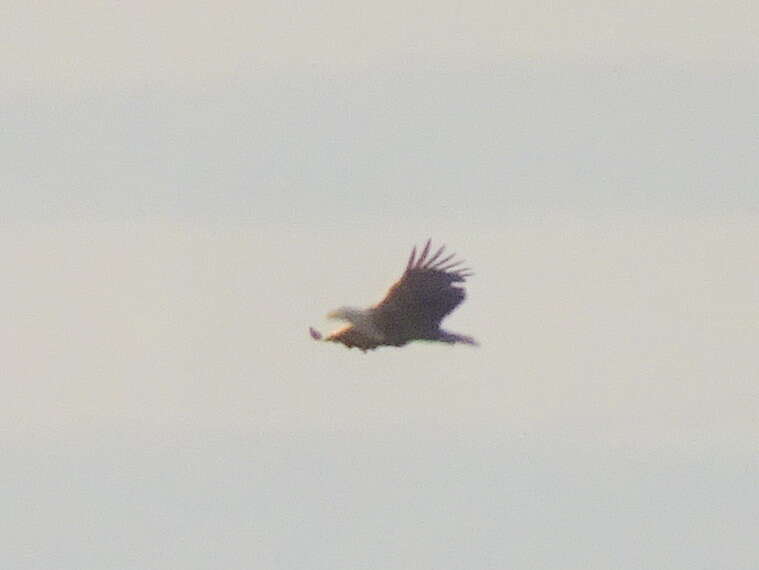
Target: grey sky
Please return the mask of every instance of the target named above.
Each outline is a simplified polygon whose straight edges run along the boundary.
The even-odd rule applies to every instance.
[[[31,86],[101,88],[108,84],[198,80],[266,68],[316,64],[336,69],[361,68],[418,58],[466,65],[511,62],[623,63],[627,62],[754,63],[759,52],[755,6],[750,2],[614,2],[601,0],[577,2],[387,2],[371,5],[344,1],[283,4],[275,2],[135,2],[118,4],[86,1],[44,6],[31,3],[14,7],[4,13],[5,42],[2,63],[17,90]]]
[[[747,2],[599,3],[303,3],[296,5],[192,2],[27,4],[3,13],[0,254],[7,267],[0,287],[2,498],[0,566],[19,569],[270,568],[748,569],[754,567],[759,441],[757,253],[759,230],[758,8]],[[447,243],[475,268],[467,301],[447,322],[452,329],[476,336],[482,348],[418,345],[363,354],[310,341],[306,327],[329,328],[323,314],[340,304],[371,304],[399,274],[411,246],[429,236]]]

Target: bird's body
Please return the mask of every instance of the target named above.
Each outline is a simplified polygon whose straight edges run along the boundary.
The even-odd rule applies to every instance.
[[[324,340],[342,343],[349,348],[356,347],[364,351],[374,349],[380,346],[402,346],[414,340],[421,340],[454,343],[477,344],[472,338],[443,330],[440,326],[442,319],[459,305],[465,298],[465,290],[454,285],[472,274],[466,269],[458,268],[462,262],[452,261],[453,253],[441,259],[445,246],[440,247],[433,255],[429,256],[431,243],[429,239],[417,259],[416,248],[413,249],[402,277],[392,286],[380,302],[367,309],[344,307],[330,313],[329,317],[349,321],[348,325],[328,335]],[[321,334],[311,328],[311,336],[317,340],[321,340]]]

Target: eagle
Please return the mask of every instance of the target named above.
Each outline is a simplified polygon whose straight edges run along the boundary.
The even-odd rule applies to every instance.
[[[444,330],[440,326],[441,321],[465,299],[465,290],[455,284],[462,283],[473,274],[469,268],[461,268],[462,261],[455,261],[455,253],[443,257],[445,244],[430,255],[432,241],[428,239],[418,256],[416,245],[412,250],[402,276],[389,290],[380,302],[366,309],[343,306],[329,313],[326,317],[345,321],[349,324],[331,333],[323,340],[341,343],[350,348],[356,347],[364,352],[382,346],[393,346],[400,347],[417,340],[478,345],[471,337]],[[310,333],[313,339],[322,340],[322,334],[311,326]]]

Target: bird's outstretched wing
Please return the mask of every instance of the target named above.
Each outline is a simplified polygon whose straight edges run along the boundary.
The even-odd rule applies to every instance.
[[[403,275],[389,290],[383,299],[373,307],[375,322],[382,331],[394,330],[402,337],[413,337],[419,333],[437,329],[441,320],[458,306],[466,297],[463,289],[454,285],[472,275],[469,269],[460,267],[463,262],[454,260],[455,254],[444,256],[445,246],[441,246],[434,254],[430,255],[431,240],[428,240],[418,256],[416,247],[413,248]]]

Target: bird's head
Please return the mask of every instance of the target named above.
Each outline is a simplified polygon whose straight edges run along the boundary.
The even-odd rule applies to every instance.
[[[343,320],[353,323],[361,320],[364,315],[365,311],[351,307],[343,306],[328,313],[327,317],[331,319]]]

